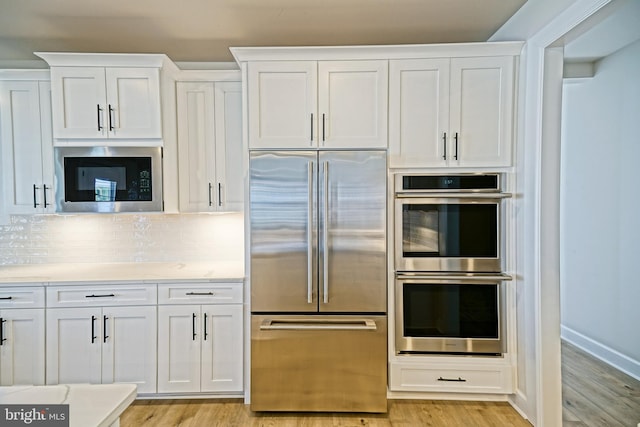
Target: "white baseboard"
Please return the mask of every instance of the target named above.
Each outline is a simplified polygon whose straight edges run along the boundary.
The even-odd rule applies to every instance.
[[[588,337],[561,324],[561,338],[617,369],[634,378],[640,381],[640,362],[631,358]]]

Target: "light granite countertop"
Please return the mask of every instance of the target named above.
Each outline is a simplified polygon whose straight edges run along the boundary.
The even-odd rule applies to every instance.
[[[195,263],[111,263],[99,264],[85,263],[63,264],[37,264],[0,266],[0,286],[15,285],[31,283],[96,282],[107,282],[122,281],[159,283],[163,282],[204,280],[209,281],[242,281],[244,277],[244,262],[225,262]]]
[[[136,386],[132,384],[106,384],[102,385],[76,384],[68,385],[63,384],[59,385],[37,386],[20,386],[0,387],[0,403],[5,404],[37,405],[58,404],[69,404],[69,427],[104,427],[113,426],[127,407],[134,401],[137,394]]]

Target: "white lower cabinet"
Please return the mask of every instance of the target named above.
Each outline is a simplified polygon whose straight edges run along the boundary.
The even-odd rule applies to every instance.
[[[116,287],[53,287],[48,290],[48,307],[46,317],[47,329],[46,384],[75,383],[132,383],[137,385],[139,393],[156,393],[157,308],[155,304],[155,285],[123,285]],[[151,305],[114,305],[135,301],[147,302]],[[72,307],[56,308],[56,305],[72,305]],[[84,300],[74,298],[83,295]]]
[[[0,309],[0,319],[2,332],[0,336],[0,385],[4,386],[17,385],[44,385],[45,360],[44,319],[44,309]]]
[[[159,294],[159,304],[169,304],[158,306],[158,393],[184,393],[189,392],[234,393],[243,391],[243,355],[242,286],[240,282],[235,284],[160,285]],[[197,304],[209,301],[213,304]]]
[[[476,362],[472,364],[468,363],[445,363],[434,361],[430,362],[391,362],[389,369],[389,390],[394,391],[408,391],[423,392],[509,394],[513,392],[513,377],[512,368],[509,364]]]
[[[0,287],[0,386],[23,385],[43,385],[45,381],[45,324],[44,301],[44,288],[36,286]]]

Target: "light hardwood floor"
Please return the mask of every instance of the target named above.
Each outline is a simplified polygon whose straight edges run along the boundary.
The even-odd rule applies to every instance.
[[[388,414],[349,414],[331,413],[311,414],[289,413],[253,413],[241,401],[226,401],[222,403],[210,400],[173,400],[171,401],[137,401],[121,416],[121,427],[237,427],[353,427],[358,426],[381,427],[386,426],[403,427],[439,426],[448,427],[496,427],[500,426],[519,427],[532,427],[507,402],[410,401],[402,400],[390,400]]]
[[[347,414],[333,413],[313,414],[275,413],[253,413],[239,400],[138,400],[121,416],[121,427],[314,427],[350,427],[361,426],[380,427],[384,426],[403,427],[433,426],[452,427],[532,427],[506,402],[482,402],[390,400],[388,414]],[[563,406],[563,426],[568,427],[636,427],[640,420],[640,382],[593,358],[570,344],[562,343]]]
[[[629,376],[590,356],[573,345],[563,342],[562,347],[562,360],[563,426],[568,427],[635,427],[640,424],[640,382]]]

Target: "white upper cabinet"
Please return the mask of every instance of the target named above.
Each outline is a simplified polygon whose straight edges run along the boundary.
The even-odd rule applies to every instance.
[[[446,137],[449,127],[449,59],[432,59],[398,60],[390,61],[390,69],[389,146],[389,163],[393,167],[447,166],[446,156],[447,144]]]
[[[464,58],[443,58],[396,60],[390,62],[390,167],[502,167],[511,165],[514,99],[514,56],[480,56]]]
[[[151,68],[113,68],[91,67],[52,67],[51,71],[53,100],[53,127],[54,137],[62,139],[93,138],[133,139],[138,138],[161,138],[159,70]]]
[[[509,56],[493,57],[455,58],[451,60],[450,130],[453,134],[454,161],[459,166],[471,167],[478,166],[511,166],[511,154],[514,102],[514,58]]]
[[[0,150],[2,189],[0,213],[9,214],[50,213],[54,212],[53,175],[53,150],[51,130],[51,93],[49,81],[22,80],[20,81],[0,81]]]
[[[317,145],[316,114],[317,104],[317,63],[313,61],[278,61],[276,62],[258,62],[249,64],[248,84],[249,98],[249,132],[250,148],[309,148]]]
[[[257,61],[248,63],[248,91],[249,145],[251,149],[358,148],[387,148],[387,110],[388,64],[387,60],[353,61],[336,61]]]
[[[132,145],[131,139],[137,145],[162,145],[161,94],[160,75],[162,67],[171,61],[163,54],[101,54],[79,53],[35,53],[50,64],[51,73],[54,145]]]
[[[387,148],[388,61],[320,61],[318,65],[319,89],[318,94],[319,144],[320,148]]]
[[[187,212],[230,211],[242,210],[243,202],[242,113],[242,91],[240,82],[226,82],[201,81],[197,82],[177,82],[179,197],[180,211]]]

